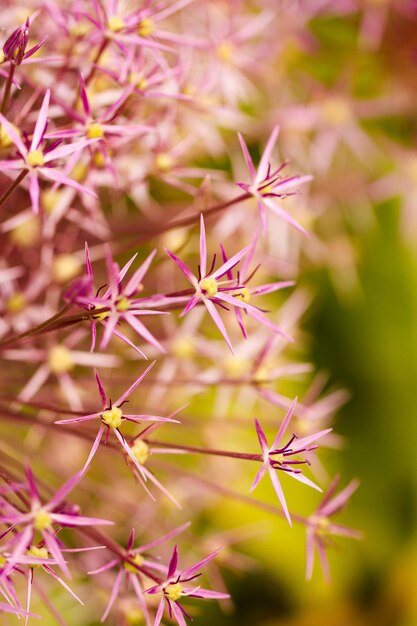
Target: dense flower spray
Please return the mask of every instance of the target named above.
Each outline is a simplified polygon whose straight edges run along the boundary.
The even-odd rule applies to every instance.
[[[331,519],[345,507],[359,484],[355,478],[336,496],[338,478],[329,477],[324,448],[337,448],[341,441],[334,429],[334,414],[347,397],[343,390],[335,391],[305,358],[305,335],[299,330],[310,296],[298,284],[306,267],[328,265],[335,279],[356,273],[349,245],[332,248],[338,213],[326,214],[325,200],[338,192],[337,168],[347,146],[356,160],[370,168],[381,152],[362,126],[372,111],[348,93],[347,87],[318,88],[313,78],[291,71],[298,58],[318,54],[320,47],[311,21],[360,12],[358,46],[368,51],[377,49],[384,36],[386,9],[359,8],[356,2],[194,1],[26,0],[5,3],[0,16],[0,233],[3,254],[0,263],[0,355],[3,367],[0,394],[0,618],[28,620],[42,608],[61,624],[84,626],[101,618],[115,624],[158,626],[166,620],[185,626],[212,599],[229,610],[233,604],[222,571],[230,566],[252,571],[252,557],[229,550],[247,532],[240,516],[230,512],[227,531],[219,531],[223,498],[272,514],[275,541],[284,541],[292,523],[302,525],[306,534],[306,579],[312,578],[315,553],[327,580],[331,577],[328,554],[335,535],[359,540],[361,533]],[[371,192],[385,198],[403,184],[400,174],[374,176]],[[71,622],[62,606],[70,599],[90,605]],[[416,156],[407,154],[407,179],[416,186]],[[65,601],[53,599],[52,586],[65,590]],[[263,482],[267,474],[276,494]]]

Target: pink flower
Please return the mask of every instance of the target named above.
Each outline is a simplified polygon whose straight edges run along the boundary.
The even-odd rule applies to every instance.
[[[56,142],[44,150],[41,146],[47,127],[47,119],[50,97],[50,90],[47,90],[39,113],[30,145],[25,145],[17,131],[0,112],[0,122],[19,152],[20,158],[0,161],[0,169],[6,171],[20,171],[27,170],[29,174],[29,191],[31,199],[33,212],[39,213],[39,198],[40,194],[39,177],[55,182],[72,187],[81,192],[96,196],[94,192],[54,168],[53,161],[64,158],[73,153],[81,150],[98,140],[96,139],[87,139],[60,147]]]
[[[176,545],[175,547],[168,568],[167,576],[165,581],[153,587],[147,589],[145,593],[152,594],[161,593],[161,597],[153,626],[159,626],[166,606],[168,607],[169,614],[170,618],[174,617],[179,626],[186,626],[186,622],[183,616],[190,617],[186,612],[179,602],[180,598],[185,597],[212,599],[225,599],[230,597],[229,594],[222,593],[204,589],[199,586],[189,586],[184,584],[197,578],[202,574],[198,571],[218,554],[220,549],[215,551],[205,558],[194,565],[184,570],[177,570],[178,560],[178,550]]]
[[[6,59],[15,65],[20,65],[23,61],[27,59],[38,51],[48,37],[45,37],[37,44],[27,51],[26,50],[29,38],[30,21],[28,17],[26,22],[12,33],[6,41],[3,47],[3,52]]]
[[[277,474],[275,470],[283,471],[293,478],[319,491],[323,491],[317,485],[303,475],[297,466],[303,464],[309,464],[309,460],[300,460],[290,458],[305,452],[310,452],[318,447],[311,444],[331,431],[331,428],[323,430],[309,436],[298,439],[295,433],[284,446],[279,446],[281,440],[286,431],[294,411],[296,405],[297,399],[295,399],[285,417],[271,446],[269,448],[266,437],[258,421],[255,418],[255,424],[259,442],[263,453],[263,463],[256,476],[250,490],[253,491],[267,471],[289,524],[292,525],[290,516],[283,491]]]
[[[158,422],[178,422],[170,417],[166,418],[152,415],[134,414],[124,414],[121,408],[129,396],[138,386],[149,371],[155,364],[155,360],[148,367],[124,393],[114,402],[108,400],[97,371],[95,371],[95,376],[98,389],[102,404],[102,410],[88,415],[56,421],[55,423],[60,424],[81,423],[96,420],[100,420],[100,426],[88,458],[84,466],[83,473],[87,469],[99,446],[104,432],[106,431],[106,443],[111,430],[113,431],[124,450],[142,477],[145,482],[147,479],[142,467],[139,463],[132,450],[120,430],[121,424],[125,421],[136,423],[140,423],[145,421]]]
[[[155,571],[158,573],[162,572],[165,575],[167,571],[166,567],[148,556],[146,553],[157,546],[171,539],[189,527],[190,523],[188,522],[153,541],[133,549],[134,541],[134,529],[131,530],[125,552],[125,558],[121,557],[113,559],[97,569],[87,572],[90,574],[98,574],[109,570],[114,567],[118,567],[118,571],[110,596],[107,606],[101,618],[101,622],[105,621],[122,587],[127,588],[131,583],[144,615],[147,626],[151,624],[149,612],[147,605],[144,599],[144,593],[141,578],[142,568],[143,574]]]
[[[5,500],[0,500],[0,524],[11,524],[7,532],[15,531],[12,542],[14,548],[2,573],[2,579],[12,569],[15,563],[21,562],[22,556],[32,543],[35,532],[39,532],[48,550],[66,576],[72,578],[63,556],[61,545],[56,535],[57,531],[53,529],[54,524],[60,527],[68,527],[102,525],[113,525],[112,521],[81,516],[73,509],[65,505],[64,500],[83,477],[84,471],[79,472],[69,479],[52,497],[46,504],[42,502],[34,477],[30,468],[26,465],[26,472],[27,488],[29,496],[29,509],[26,513]]]
[[[165,248],[166,252],[195,288],[195,293],[190,298],[184,296],[184,300],[189,300],[181,316],[189,312],[202,300],[212,318],[225,339],[233,354],[233,349],[225,327],[215,305],[225,308],[229,306],[258,311],[253,307],[236,298],[228,292],[240,289],[236,284],[230,285],[230,279],[220,282],[219,280],[235,267],[250,249],[250,246],[245,247],[220,266],[217,270],[213,271],[216,257],[214,256],[211,268],[207,272],[207,252],[205,230],[203,215],[201,213],[200,224],[200,263],[198,267],[198,277],[194,275],[187,265],[173,253]]]
[[[95,348],[96,338],[96,322],[98,321],[106,328],[100,343],[100,349],[106,348],[113,334],[118,337],[146,358],[143,352],[116,328],[120,321],[126,321],[136,333],[159,350],[164,353],[165,349],[138,318],[144,315],[160,315],[164,312],[144,308],[141,300],[136,297],[143,289],[142,281],[156,253],[156,249],[151,253],[129,279],[126,285],[122,287],[122,281],[137,255],[133,255],[121,270],[112,258],[110,248],[106,245],[106,263],[108,278],[108,286],[103,295],[94,295],[92,266],[87,243],[85,246],[87,278],[86,283],[81,286],[80,293],[74,296],[74,300],[79,304],[86,305],[89,310],[106,308],[107,310],[91,318],[92,343],[91,350]]]
[[[312,176],[301,176],[297,175],[290,177],[282,177],[281,173],[287,164],[285,161],[273,171],[271,167],[270,160],[271,154],[279,134],[279,127],[277,126],[273,129],[262,156],[257,171],[255,168],[247,146],[242,136],[238,134],[239,139],[246,163],[250,176],[250,183],[235,183],[241,188],[252,195],[257,200],[263,235],[265,238],[267,221],[266,214],[268,208],[305,235],[308,235],[307,231],[286,212],[276,201],[276,199],[283,199],[291,195],[298,193],[297,187],[312,180]]]
[[[334,543],[331,538],[331,535],[342,536],[358,539],[362,538],[363,534],[359,531],[331,522],[329,518],[343,509],[346,505],[349,499],[359,486],[359,481],[353,479],[337,496],[335,494],[339,481],[339,476],[336,476],[322,500],[315,513],[308,518],[306,527],[307,551],[306,574],[307,581],[311,579],[314,565],[314,554],[316,549],[325,579],[328,583],[330,579],[330,573],[329,562],[326,553],[326,547],[331,547]]]

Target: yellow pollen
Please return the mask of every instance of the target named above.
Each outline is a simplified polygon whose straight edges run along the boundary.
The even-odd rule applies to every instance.
[[[142,439],[137,439],[131,448],[133,454],[140,465],[144,465],[147,460],[149,455],[149,447]]]
[[[152,20],[148,18],[145,18],[139,23],[137,31],[140,36],[145,37],[149,36],[150,35],[154,32],[155,28],[154,24]]]
[[[9,147],[13,145],[13,142],[10,136],[1,124],[0,127],[0,148],[5,148]],[[19,136],[20,134],[20,130],[13,125],[12,125],[15,131]]]
[[[224,361],[224,369],[229,378],[240,378],[246,374],[248,367],[248,363],[247,359],[242,358],[234,356],[229,356]]]
[[[174,584],[169,584],[166,586],[164,591],[166,596],[171,600],[173,601],[177,601],[181,598],[183,589],[181,584],[179,582]]]
[[[208,297],[212,297],[215,296],[218,291],[218,284],[216,279],[211,277],[207,277],[200,281],[199,285],[202,292],[203,291]]]
[[[101,313],[96,313],[98,314],[94,315],[94,319],[98,320],[100,321],[105,319],[109,316],[110,312],[109,311],[105,311]]]
[[[165,153],[159,153],[155,158],[155,164],[158,170],[162,171],[163,172],[167,172],[172,168],[174,164],[174,160],[173,159],[169,154]]]
[[[107,28],[112,32],[118,32],[124,29],[125,28],[125,24],[124,20],[121,16],[115,15],[113,15],[108,19],[107,24]]]
[[[97,122],[93,122],[95,123],[90,124],[87,129],[86,135],[88,139],[102,138],[105,135],[104,130],[101,124]]]
[[[85,36],[89,31],[91,27],[90,27],[89,23],[79,23],[72,25],[69,29],[69,34],[76,38]]]
[[[37,546],[33,545],[26,551],[27,555],[32,557],[46,559],[48,558],[48,552],[46,548],[45,547],[39,548]],[[34,564],[29,565],[29,567],[34,568],[38,568],[42,566],[42,564],[38,563]]]
[[[349,105],[346,100],[340,97],[334,97],[329,99],[323,103],[321,111],[323,119],[328,123],[335,126],[345,124],[351,119],[351,111]]]
[[[55,280],[60,283],[66,282],[72,279],[79,273],[81,265],[78,259],[74,256],[70,254],[61,254],[56,256],[53,262],[52,267],[52,273]]]
[[[6,308],[9,313],[17,313],[21,312],[24,308],[26,304],[26,300],[23,294],[18,292],[9,297],[6,304]]]
[[[12,230],[10,236],[13,242],[18,246],[24,248],[29,248],[36,245],[40,237],[41,231],[41,226],[39,216],[31,215]]]
[[[328,532],[328,528],[330,523],[327,517],[319,515],[317,516],[314,515],[310,517],[310,521],[314,524],[315,528],[317,534],[326,535]]]
[[[73,168],[70,173],[70,177],[78,182],[80,182],[84,181],[87,177],[88,171],[88,167],[86,164],[82,163],[77,163]]]
[[[129,555],[129,557],[133,563],[138,566],[141,567],[144,561],[144,557],[140,554],[135,554],[137,555]],[[134,567],[134,565],[129,562],[125,561],[127,562],[124,562],[124,568],[130,572],[131,572],[135,574],[139,571]]]
[[[41,203],[43,208],[46,212],[51,214],[54,210],[56,205],[61,197],[61,194],[59,190],[46,190],[41,193]]]
[[[7,562],[7,560],[4,556],[0,555],[0,569],[2,569]]]
[[[92,160],[94,165],[98,168],[104,168],[106,164],[105,154],[99,150],[98,150],[94,152]]]
[[[0,64],[4,62],[6,57],[5,58],[5,53],[4,55],[3,51],[0,50]]]
[[[171,346],[171,350],[172,354],[180,358],[188,358],[192,357],[195,353],[194,345],[190,338],[183,337],[179,337],[172,342]]]
[[[129,84],[135,84],[136,87],[141,90],[145,90],[148,85],[148,81],[147,80],[142,74],[133,72],[129,74],[128,80]]]
[[[48,512],[43,509],[39,509],[41,510],[37,511],[34,517],[34,523],[33,525],[36,530],[40,531],[48,529],[51,527],[52,520]]]
[[[235,294],[234,293],[235,297],[241,300],[245,303],[249,303],[251,298],[250,290],[248,288],[244,287],[240,289],[239,293]]]
[[[109,427],[114,429],[119,428],[122,422],[123,416],[122,411],[118,406],[114,406],[110,409],[107,409],[102,412],[101,417],[102,421]]]
[[[129,607],[124,609],[124,616],[127,622],[128,626],[141,626],[145,624],[145,620],[143,612],[140,608],[136,607]]]
[[[32,167],[43,166],[44,164],[44,155],[42,151],[38,149],[35,149],[30,151],[27,156],[26,159],[27,164]]]
[[[54,374],[62,374],[71,371],[74,366],[73,358],[72,357],[71,352],[66,346],[62,345],[57,345],[49,350],[47,361],[50,369]]]
[[[265,366],[260,366],[256,371],[253,376],[253,381],[259,385],[267,383],[269,380],[269,369]]]
[[[128,310],[131,304],[131,303],[128,298],[123,296],[117,301],[116,305],[117,311],[122,312],[124,312]]]
[[[226,63],[231,61],[234,53],[234,46],[229,42],[226,41],[224,42],[218,46],[217,50],[217,54],[220,60]]]
[[[261,195],[265,196],[273,193],[273,187],[272,185],[268,185],[259,189],[259,191],[261,194]]]

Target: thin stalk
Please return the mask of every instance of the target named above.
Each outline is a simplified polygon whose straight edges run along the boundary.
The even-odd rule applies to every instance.
[[[28,173],[28,169],[23,169],[20,173],[10,186],[2,195],[0,198],[0,206],[2,206],[9,197],[15,190]]]
[[[16,67],[14,63],[10,63],[9,75],[8,75],[4,91],[3,96],[2,102],[0,107],[0,111],[3,115],[6,112],[10,96],[13,79]]]
[[[203,448],[178,444],[172,444],[154,440],[144,439],[144,441],[151,446],[158,446],[170,449],[194,453],[234,458],[262,462],[264,457],[260,454],[255,454],[232,452],[207,448]]]

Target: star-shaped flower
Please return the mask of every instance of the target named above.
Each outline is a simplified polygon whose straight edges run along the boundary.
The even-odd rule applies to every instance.
[[[311,435],[298,439],[294,433],[285,445],[279,445],[292,417],[297,400],[296,398],[292,404],[285,417],[271,446],[269,447],[265,434],[260,425],[257,419],[255,419],[255,425],[259,441],[263,455],[263,463],[256,475],[250,491],[253,491],[267,471],[289,524],[292,525],[291,519],[286,502],[285,497],[276,470],[284,471],[290,476],[299,481],[319,491],[323,490],[302,474],[300,469],[297,466],[304,464],[309,464],[309,460],[301,460],[293,457],[305,452],[310,452],[318,447],[311,444],[331,431],[331,428],[325,429]]]
[[[312,175],[303,176],[297,175],[289,177],[283,177],[281,173],[287,164],[287,162],[280,164],[277,168],[273,170],[270,163],[271,154],[279,134],[279,128],[277,125],[273,130],[270,136],[258,166],[256,170],[246,144],[242,136],[238,135],[243,153],[250,176],[250,183],[245,183],[241,182],[235,183],[241,188],[254,196],[257,200],[263,235],[265,238],[267,222],[266,213],[268,208],[269,209],[305,235],[308,235],[307,231],[286,211],[277,203],[276,199],[283,199],[289,196],[298,193],[297,187],[312,180]]]

